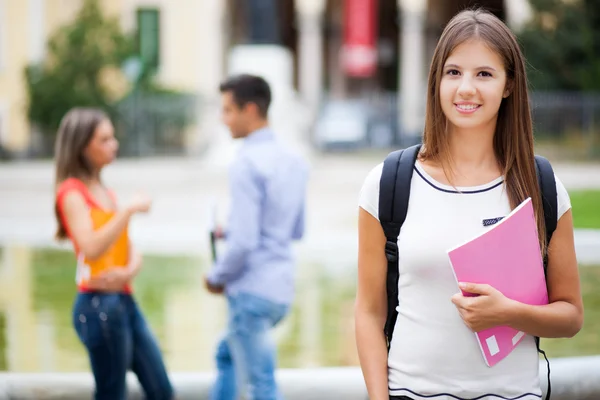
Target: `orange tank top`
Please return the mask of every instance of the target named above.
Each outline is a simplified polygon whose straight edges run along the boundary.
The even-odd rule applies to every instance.
[[[98,276],[104,271],[112,267],[118,267],[127,268],[129,261],[129,244],[128,229],[126,226],[116,240],[101,256],[93,260],[86,258],[79,249],[77,244],[72,236],[62,209],[62,204],[65,196],[72,191],[78,191],[83,197],[87,204],[94,231],[100,228],[114,217],[116,211],[110,210],[105,210],[93,197],[84,183],[76,178],[69,178],[60,184],[56,192],[56,203],[59,216],[68,236],[73,244],[77,259],[76,281],[79,291],[84,292],[89,291],[87,285],[90,279]],[[131,289],[128,284],[124,291],[130,293]],[[114,202],[116,203],[116,199],[113,193],[110,192]]]

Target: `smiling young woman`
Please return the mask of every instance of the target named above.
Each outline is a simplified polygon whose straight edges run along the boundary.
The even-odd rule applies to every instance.
[[[383,329],[387,314],[385,236],[379,221],[379,194],[383,163],[376,166],[367,176],[360,193],[359,218],[358,286],[355,313],[357,346],[362,370],[371,400],[403,399],[415,400],[506,399],[539,400],[541,396],[538,353],[534,337],[572,337],[582,327],[583,311],[573,237],[570,199],[560,180],[556,179],[558,214],[557,227],[547,248],[543,209],[536,175],[531,121],[524,59],[514,36],[502,21],[484,10],[466,10],[456,15],[447,25],[435,50],[428,79],[427,107],[423,143],[412,176],[408,211],[397,240],[399,252],[398,315],[388,353]],[[548,255],[547,278],[549,305],[531,306],[511,300],[492,287],[469,284],[466,291],[480,296],[467,298],[459,292],[448,261],[447,250],[479,234],[485,229],[481,220],[505,215],[529,196],[533,199],[542,253]],[[511,354],[491,369],[486,365],[473,332],[499,325],[508,325],[528,334]]]

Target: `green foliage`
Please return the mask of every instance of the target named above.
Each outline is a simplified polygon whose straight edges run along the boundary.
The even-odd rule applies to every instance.
[[[600,229],[600,214],[599,210],[600,200],[600,190],[585,190],[581,191],[569,191],[572,206],[573,218],[575,228],[590,229]]]
[[[122,33],[117,20],[105,17],[102,13],[97,0],[85,0],[77,18],[70,24],[59,29],[50,39],[48,45],[48,57],[42,65],[28,65],[25,72],[29,97],[29,106],[28,113],[30,120],[46,134],[55,132],[63,115],[73,106],[87,106],[100,107],[113,114],[107,89],[100,80],[100,74],[107,67],[120,67],[124,60],[134,54],[133,41]]]
[[[529,0],[535,14],[532,20],[519,34],[519,38],[522,44],[529,66],[529,77],[533,90],[600,91],[600,0],[575,0],[571,1],[557,0]]]

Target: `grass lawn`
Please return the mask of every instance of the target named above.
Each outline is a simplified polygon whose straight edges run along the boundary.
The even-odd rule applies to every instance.
[[[541,348],[546,351],[549,357],[581,356],[592,355],[600,355],[600,292],[598,289],[600,286],[600,266],[580,267],[580,275],[581,287],[584,304],[584,324],[583,328],[574,338],[562,339],[542,339],[541,344]]]
[[[575,228],[600,229],[600,190],[586,190],[584,191],[570,191],[569,193],[571,201]]]

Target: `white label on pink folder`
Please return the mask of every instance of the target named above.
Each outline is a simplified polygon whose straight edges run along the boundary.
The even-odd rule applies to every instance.
[[[495,355],[500,352],[500,351],[495,335],[488,337],[486,340],[487,345],[491,355]]]
[[[513,346],[517,344],[519,341],[525,334],[524,332],[520,331],[512,338],[512,342]]]

